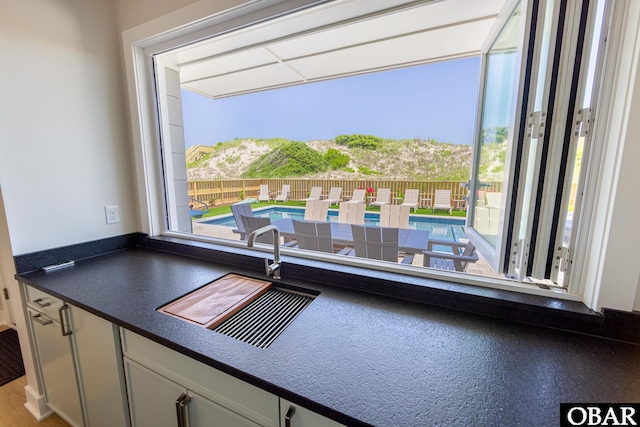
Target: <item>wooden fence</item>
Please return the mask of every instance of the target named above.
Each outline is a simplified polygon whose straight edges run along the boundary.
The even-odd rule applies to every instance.
[[[392,197],[403,197],[405,189],[419,189],[421,198],[434,200],[435,190],[440,189],[446,189],[451,190],[451,199],[458,200],[465,198],[468,192],[464,181],[410,181],[388,180],[355,180],[307,179],[219,179],[217,180],[200,180],[188,182],[188,195],[193,198],[204,202],[210,205],[224,205],[234,203],[246,198],[257,198],[261,184],[268,184],[270,192],[274,193],[280,191],[283,184],[290,184],[290,200],[297,200],[306,198],[312,187],[317,186],[324,188],[322,194],[326,196],[329,192],[331,187],[343,187],[342,198],[349,198],[354,190],[372,188],[375,192],[379,188],[390,188]],[[502,183],[491,183],[489,187],[485,188],[486,191],[501,191]]]

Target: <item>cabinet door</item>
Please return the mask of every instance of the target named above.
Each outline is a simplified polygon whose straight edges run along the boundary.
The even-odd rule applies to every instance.
[[[124,357],[124,363],[132,427],[178,427],[178,419],[175,401],[186,391],[183,387]]]
[[[92,427],[102,427],[125,426],[129,424],[122,365],[118,328],[110,322],[92,314],[73,306],[69,306],[69,311],[73,334],[71,336],[76,356],[78,382],[82,385],[83,399],[87,424]]]
[[[281,398],[280,401],[281,427],[346,427],[341,424],[298,405]]]
[[[69,337],[62,335],[60,323],[48,317],[33,310],[29,309],[29,319],[34,336],[34,343],[45,394],[46,401],[49,407],[59,415],[70,423],[77,426],[83,425],[83,420],[75,369]]]

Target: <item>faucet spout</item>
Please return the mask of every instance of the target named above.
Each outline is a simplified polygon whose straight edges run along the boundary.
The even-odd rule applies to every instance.
[[[256,238],[266,233],[271,232],[273,233],[274,247],[274,260],[272,264],[269,264],[268,258],[265,258],[265,271],[267,276],[272,275],[274,279],[281,279],[280,270],[281,263],[280,258],[280,233],[278,228],[274,225],[269,225],[252,231],[249,235],[247,242],[248,247],[253,247]]]

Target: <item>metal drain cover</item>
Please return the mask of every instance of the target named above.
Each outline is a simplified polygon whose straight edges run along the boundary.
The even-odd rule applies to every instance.
[[[267,348],[288,325],[312,302],[315,297],[311,295],[279,288],[272,288],[254,301],[212,330],[240,340],[260,348]]]

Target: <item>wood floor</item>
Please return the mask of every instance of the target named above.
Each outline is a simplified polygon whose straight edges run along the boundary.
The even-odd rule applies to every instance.
[[[69,425],[56,414],[52,415],[38,424],[37,420],[23,407],[26,400],[24,388],[27,384],[26,375],[15,380],[0,387],[0,427],[69,427]],[[8,329],[0,324],[0,331]]]

